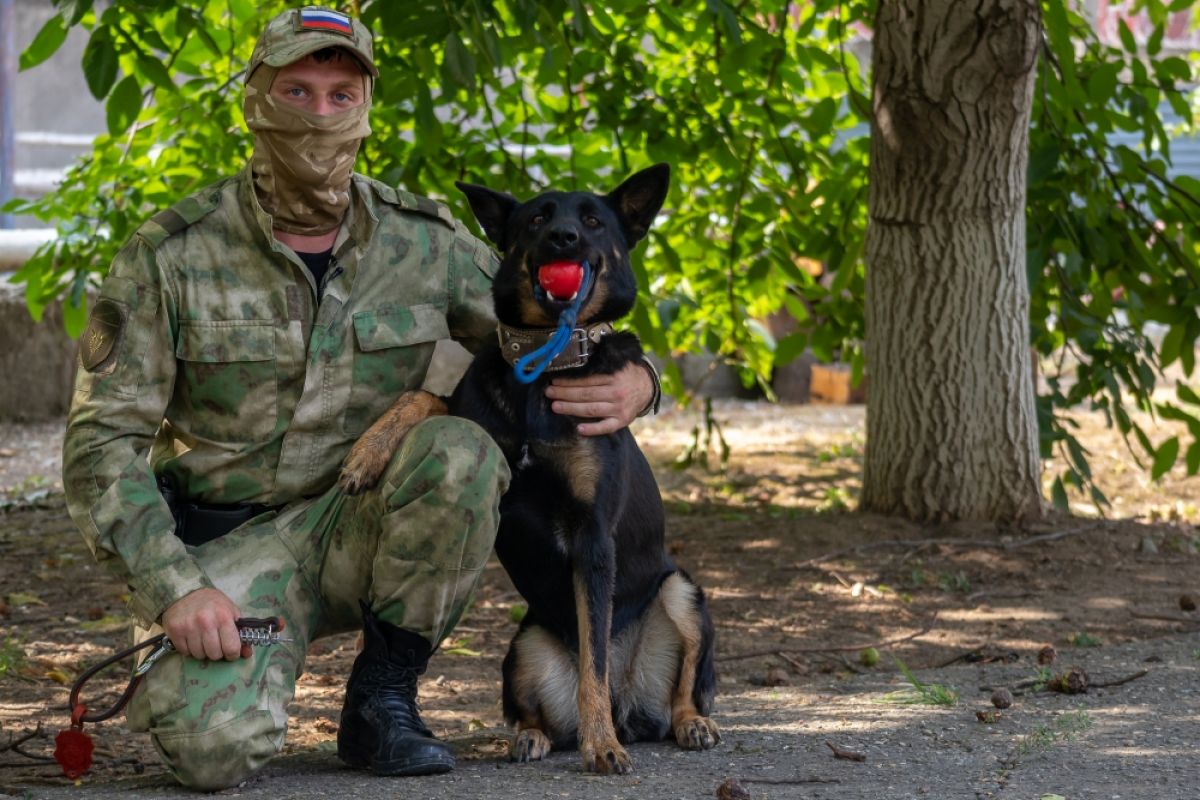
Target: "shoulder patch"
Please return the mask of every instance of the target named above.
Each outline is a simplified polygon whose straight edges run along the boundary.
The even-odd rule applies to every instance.
[[[152,249],[156,248],[170,237],[180,232],[209,214],[219,206],[220,190],[210,190],[185,198],[169,208],[159,212],[148,220],[136,231],[136,235],[148,244]]]
[[[126,318],[125,310],[119,303],[108,298],[101,298],[91,312],[88,324],[81,338],[79,346],[81,362],[87,372],[96,372],[108,361],[122,333]]]

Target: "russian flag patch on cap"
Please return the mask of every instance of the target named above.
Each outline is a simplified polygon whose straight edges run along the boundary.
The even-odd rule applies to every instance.
[[[353,31],[350,19],[346,14],[331,10],[316,8],[304,8],[299,11],[299,20],[298,29],[303,30],[316,30],[329,31],[353,37]]]

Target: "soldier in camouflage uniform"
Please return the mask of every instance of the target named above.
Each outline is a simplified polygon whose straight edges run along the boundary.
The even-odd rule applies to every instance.
[[[375,490],[351,498],[334,486],[340,463],[353,442],[401,392],[422,386],[437,341],[451,337],[473,351],[496,331],[489,290],[496,257],[439,204],[350,172],[366,122],[375,71],[370,33],[358,21],[322,8],[287,11],[267,25],[247,69],[246,120],[256,135],[254,158],[243,172],[203,190],[147,221],[116,256],[80,344],[80,368],[64,446],[64,480],[70,512],[96,556],[127,582],[139,635],[160,623],[179,650],[151,668],[127,711],[130,728],[149,731],[164,761],[185,786],[211,790],[238,784],[282,747],[289,704],[311,640],[363,627],[365,643],[349,679],[337,742],[342,760],[384,774],[424,774],[451,769],[454,758],[421,722],[416,705],[416,678],[465,610],[492,546],[508,470],[501,452],[480,428],[464,419],[437,417],[411,432]],[[655,391],[646,373],[634,367],[601,387],[564,384],[550,392],[561,412],[603,419],[589,431],[601,434],[629,423]],[[238,642],[234,618],[281,616],[295,642],[251,650]],[[227,532],[212,523],[228,514],[247,518]]]

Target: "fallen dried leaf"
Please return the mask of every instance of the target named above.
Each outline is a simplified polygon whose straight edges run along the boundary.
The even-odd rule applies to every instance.
[[[751,800],[751,796],[747,790],[734,778],[728,778],[716,789],[716,797],[720,800]]]
[[[1197,606],[1196,600],[1192,595],[1184,594],[1179,597],[1179,606],[1181,610],[1189,612],[1196,610]]]
[[[71,682],[71,678],[66,673],[59,669],[50,669],[43,676],[61,685],[66,685]]]
[[[994,724],[1002,718],[1002,712],[998,710],[981,710],[975,712],[978,720],[983,723],[988,724]]]

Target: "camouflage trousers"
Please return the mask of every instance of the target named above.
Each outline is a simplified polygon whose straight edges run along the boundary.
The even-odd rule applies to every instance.
[[[190,549],[217,588],[230,597],[246,617],[282,616],[292,643],[254,648],[251,657],[234,661],[205,661],[172,654],[160,660],[147,674],[126,711],[130,730],[149,731],[161,758],[181,784],[205,791],[237,785],[282,749],[287,725],[287,708],[304,665],[308,644],[321,636],[361,629],[361,599],[383,620],[426,637],[435,646],[451,631],[465,610],[493,545],[499,519],[499,499],[509,481],[509,470],[500,450],[480,427],[457,417],[436,417],[422,422],[409,434],[376,488],[353,498],[336,489],[258,517],[221,538]]]

